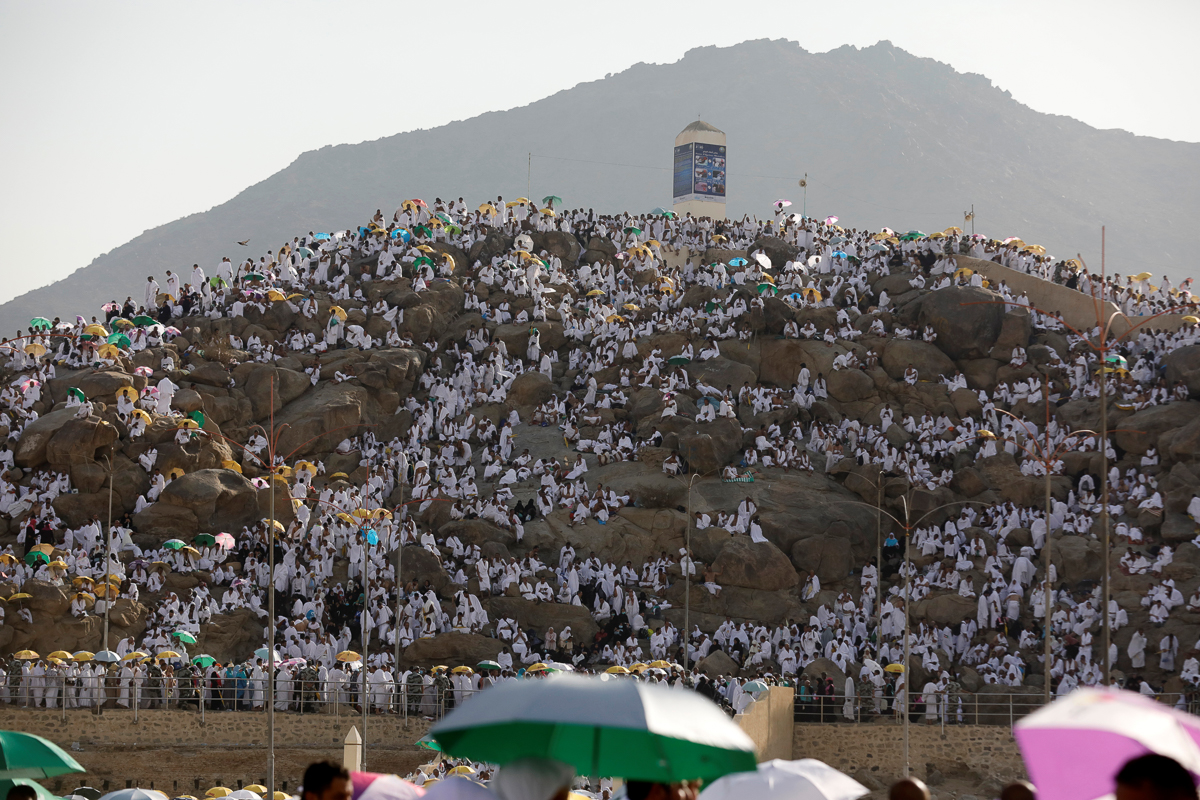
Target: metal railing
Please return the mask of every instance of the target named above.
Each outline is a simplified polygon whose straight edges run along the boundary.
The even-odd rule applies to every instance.
[[[139,681],[123,680],[116,676],[75,678],[63,676],[27,676],[6,684],[0,683],[0,707],[60,712],[65,720],[67,710],[86,709],[98,714],[110,710],[131,710],[135,723],[140,713],[163,709],[193,711],[201,715],[219,712],[262,712],[266,710],[266,681],[247,678],[210,679],[185,681],[150,678]],[[368,680],[366,696],[369,713],[438,719],[482,690],[446,688],[438,684],[397,684],[393,681],[373,684]],[[347,715],[362,714],[362,681],[276,680],[275,713]]]
[[[910,723],[950,725],[1009,725],[1044,706],[1043,693],[960,692],[929,694],[914,693],[909,702]],[[797,693],[794,706],[794,718],[797,723],[872,723],[893,721],[902,722],[902,702],[891,696],[857,695],[802,695]],[[1151,696],[1159,702],[1195,714],[1200,714],[1200,689],[1183,693],[1159,693]]]

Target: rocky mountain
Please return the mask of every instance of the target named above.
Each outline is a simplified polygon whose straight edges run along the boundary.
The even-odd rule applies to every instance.
[[[978,230],[1002,238],[1013,234],[1069,257],[1081,252],[1098,266],[1100,224],[1108,224],[1109,269],[1127,275],[1147,269],[1184,277],[1187,222],[1200,210],[1200,145],[1139,137],[1120,130],[1098,130],[1070,118],[1034,112],[981,76],[958,73],[945,64],[911,55],[885,41],[863,50],[846,46],[821,55],[807,52],[793,42],[760,40],[725,48],[697,48],[672,65],[638,64],[619,74],[574,87],[526,106],[372,141],[305,152],[290,166],[217,207],[148,231],[65,278],[0,306],[0,329],[11,331],[36,314],[71,315],[140,291],[144,276],[248,254],[235,242],[249,238],[256,256],[301,232],[355,224],[376,207],[392,210],[406,197],[463,196],[474,203],[499,193],[509,197],[526,194],[528,154],[533,154],[528,190],[535,197],[556,193],[570,206],[612,211],[669,204],[671,145],[676,133],[699,114],[729,135],[729,214],[764,213],[778,196],[801,201],[798,177],[809,173],[809,210],[819,215],[834,214],[866,226],[901,225],[930,230],[963,223],[963,210],[975,203]]]

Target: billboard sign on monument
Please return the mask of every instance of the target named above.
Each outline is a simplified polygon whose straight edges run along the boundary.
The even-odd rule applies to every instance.
[[[673,203],[692,201],[725,202],[726,190],[726,145],[697,143],[680,144],[674,148],[673,177]]]

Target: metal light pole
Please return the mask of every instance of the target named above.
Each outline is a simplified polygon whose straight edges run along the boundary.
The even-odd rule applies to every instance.
[[[806,205],[807,187],[808,183],[807,178],[807,173],[805,173],[803,178],[799,181],[799,185],[803,190],[802,217],[806,217]]]
[[[683,664],[685,675],[689,668],[690,630],[690,575],[694,563],[690,549],[690,533],[692,526],[692,486],[699,473],[694,473],[688,482],[687,515],[685,533],[685,556],[687,562],[683,569],[685,581],[685,612],[683,646]]]
[[[270,521],[266,537],[267,541],[269,574],[268,598],[267,675],[268,768],[269,791],[274,792],[276,787],[275,778],[275,662],[274,655],[275,621],[275,490],[272,455],[272,464],[268,467],[270,499]],[[273,396],[274,376],[271,376],[271,401],[273,410]]]
[[[105,607],[103,631],[103,650],[109,650],[110,607],[112,603],[111,590],[111,560],[112,556],[111,543],[112,510],[113,498],[113,465],[111,459],[108,455],[104,456],[109,466],[108,520],[106,530],[105,561],[106,565],[105,584]]]
[[[1111,662],[1110,561],[1109,490],[1108,473],[1107,376],[1105,372],[1107,357],[1107,341],[1108,325],[1100,329],[1104,339],[1100,344],[1100,419],[1101,423],[1100,442],[1102,465],[1102,504],[1103,578],[1102,599],[1104,631],[1104,685],[1111,685]],[[1102,277],[1101,290],[1103,299],[1105,267],[1105,226],[1101,228],[1101,273]]]
[[[368,638],[367,621],[369,605],[369,547],[368,530],[364,527],[360,527],[360,531],[363,541],[363,605],[360,618],[361,628],[361,637],[363,649],[361,670],[362,676],[361,704],[362,710],[362,724],[361,769],[365,769],[366,763],[366,740],[368,713]]]
[[[401,644],[399,634],[399,623],[401,619],[401,602],[403,590],[402,570],[404,538],[404,486],[407,480],[408,459],[405,453],[401,451],[398,458],[398,464],[400,499],[398,510],[399,517],[397,521],[398,532],[396,572],[395,576],[396,598],[396,606],[395,619],[393,623],[394,645],[394,673],[397,687],[402,693],[402,702],[407,703],[406,687],[400,687],[400,656]]]
[[[910,668],[911,647],[910,634],[910,578],[911,574],[910,555],[910,541],[911,525],[909,521],[910,514],[906,498],[902,497],[905,515],[905,547],[904,558],[905,572],[904,595],[904,666],[904,678],[903,733],[903,773],[906,778],[910,775],[909,737],[911,694],[912,690]]]

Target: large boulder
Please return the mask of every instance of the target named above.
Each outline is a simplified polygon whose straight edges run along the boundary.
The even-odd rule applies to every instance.
[[[782,270],[788,261],[794,261],[799,254],[799,248],[785,240],[775,237],[761,237],[751,245],[748,252],[752,255],[757,252],[763,252],[771,261],[771,270]]]
[[[686,370],[693,381],[701,381],[723,391],[728,387],[736,394],[743,384],[748,383],[753,386],[757,382],[757,377],[753,369],[745,364],[733,361],[723,357],[719,357],[703,361],[695,361],[686,366]]]
[[[939,625],[954,625],[976,615],[977,611],[977,603],[975,599],[954,594],[942,594],[913,604],[912,615],[918,619],[924,619]]]
[[[73,465],[85,461],[94,461],[98,450],[105,448],[117,441],[119,435],[116,427],[109,422],[93,416],[82,419],[70,419],[47,442],[45,450],[46,461],[53,467],[62,470],[67,470]]]
[[[199,532],[199,525],[195,514],[191,509],[163,502],[154,502],[133,516],[133,527],[137,534],[151,537],[151,541],[160,543],[173,538],[188,540]]]
[[[919,379],[925,381],[936,381],[942,376],[951,377],[958,371],[954,362],[937,347],[921,340],[910,340],[890,339],[884,347],[880,363],[893,381],[903,381],[905,370],[911,365],[917,369]]]
[[[206,532],[239,531],[243,526],[252,525],[260,519],[257,489],[242,475],[230,469],[206,469],[186,474],[170,482],[162,492],[159,502],[190,510],[196,517],[198,530]]]
[[[509,402],[514,406],[523,407],[540,405],[550,399],[553,393],[553,385],[550,378],[542,372],[526,372],[516,377],[511,384],[508,395]]]
[[[736,676],[741,672],[738,664],[728,655],[720,650],[714,650],[707,656],[696,663],[696,668],[701,672],[711,678],[723,676]]]
[[[1200,417],[1200,402],[1191,400],[1147,407],[1124,419],[1115,434],[1117,445],[1125,451],[1140,455],[1148,449],[1157,445],[1160,436],[1168,431],[1183,427]]]
[[[1173,350],[1162,357],[1162,362],[1165,367],[1165,377],[1169,385],[1173,385],[1178,381],[1183,381],[1189,391],[1191,397],[1200,399],[1200,345],[1190,345]]]
[[[502,618],[515,618],[522,629],[532,628],[542,637],[548,628],[553,627],[557,633],[569,626],[576,642],[590,642],[599,629],[590,612],[582,606],[556,603],[540,603],[526,600],[520,597],[495,597],[485,601],[492,622]]]
[[[709,423],[690,426],[689,431],[679,433],[678,440],[679,452],[687,463],[691,471],[705,475],[713,473],[731,462],[735,455],[740,451],[742,443],[742,432],[737,420],[719,419]]]
[[[712,567],[719,573],[718,582],[723,585],[738,586],[769,591],[789,590],[795,587],[799,579],[796,570],[786,555],[772,543],[752,543],[748,537],[737,536],[726,542]]]
[[[403,651],[402,657],[404,666],[418,666],[426,668],[441,664],[460,665],[473,665],[484,660],[494,660],[501,651],[503,643],[498,639],[481,635],[450,632],[427,638],[417,639]]]
[[[871,396],[875,393],[875,384],[871,377],[864,371],[860,369],[845,369],[832,371],[826,377],[830,398],[846,403],[864,400]]]
[[[364,425],[368,424],[368,406],[371,402],[371,393],[367,388],[347,382],[343,383],[322,382],[317,388],[285,407],[282,413],[276,415],[276,426],[286,425],[279,437],[278,451],[284,453],[292,453],[299,457],[312,453],[332,451],[342,439],[351,438],[362,433]]]
[[[846,538],[822,534],[798,540],[792,545],[791,552],[792,562],[799,571],[816,574],[823,583],[842,580],[852,573],[855,563],[850,541]]]
[[[14,451],[14,461],[16,466],[23,468],[36,468],[45,463],[47,447],[52,437],[69,422],[76,419],[76,408],[63,408],[41,416],[23,429]]]
[[[302,372],[255,364],[255,368],[250,371],[243,388],[251,404],[254,419],[259,420],[266,419],[273,410],[276,414],[287,404],[297,399],[306,391],[311,388],[311,381],[308,375]]]
[[[999,338],[1005,314],[1003,299],[997,293],[978,287],[948,287],[927,294],[920,302],[918,317],[919,324],[932,326],[937,335],[937,345],[953,359],[971,359],[988,357]]]

